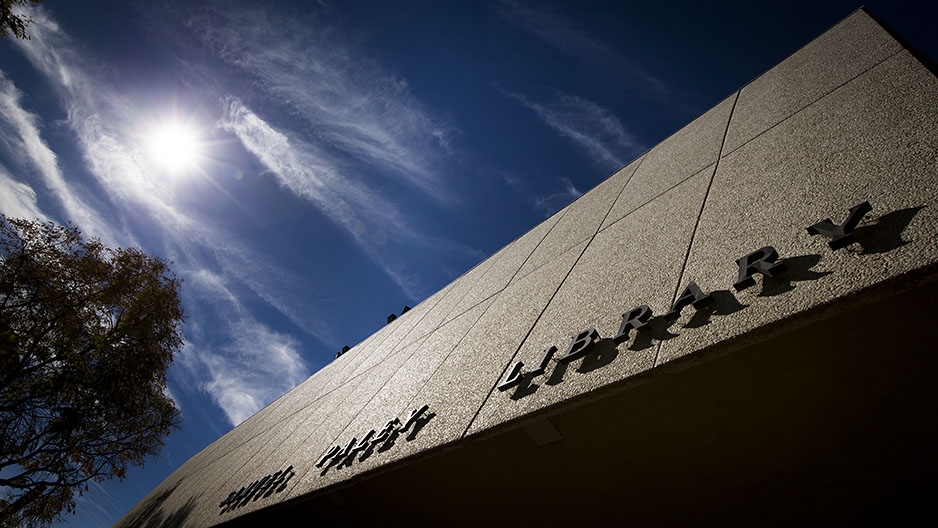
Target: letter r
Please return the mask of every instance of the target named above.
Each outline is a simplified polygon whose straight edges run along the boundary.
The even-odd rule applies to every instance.
[[[753,277],[755,273],[760,273],[768,277],[772,277],[776,274],[784,272],[787,268],[784,262],[778,261],[778,252],[771,246],[767,246],[748,254],[741,258],[736,260],[739,270],[739,274],[737,282],[733,284],[735,291],[741,291],[755,284]]]

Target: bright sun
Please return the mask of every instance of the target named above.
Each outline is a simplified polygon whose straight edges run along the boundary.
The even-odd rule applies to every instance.
[[[202,156],[201,139],[195,127],[182,122],[174,121],[161,124],[153,128],[148,136],[148,149],[151,158],[158,166],[172,173],[180,173],[196,169]]]

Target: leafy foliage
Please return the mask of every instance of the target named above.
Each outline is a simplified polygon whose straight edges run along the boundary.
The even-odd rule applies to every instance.
[[[77,228],[0,216],[0,526],[44,526],[75,508],[74,493],[86,490],[89,482],[124,476],[129,464],[142,465],[147,456],[159,454],[164,438],[177,424],[178,411],[165,393],[167,369],[182,342],[180,326],[184,318],[178,292],[180,284],[164,260],[148,256],[138,249],[109,249],[96,239],[84,239]]]
[[[26,27],[33,21],[28,17],[13,13],[14,6],[26,6],[30,2],[34,4],[42,3],[43,0],[0,0],[0,37],[5,37],[8,29],[15,37],[23,39],[30,39],[26,32]]]

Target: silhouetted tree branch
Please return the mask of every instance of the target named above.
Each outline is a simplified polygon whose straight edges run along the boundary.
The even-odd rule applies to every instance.
[[[44,526],[75,507],[73,493],[85,491],[88,482],[124,476],[130,464],[142,465],[146,457],[159,454],[164,438],[176,424],[178,412],[172,400],[165,394],[167,369],[182,342],[180,327],[183,317],[178,291],[180,285],[165,261],[148,256],[138,249],[109,249],[96,239],[84,239],[75,227],[0,217],[0,466],[0,526]]]

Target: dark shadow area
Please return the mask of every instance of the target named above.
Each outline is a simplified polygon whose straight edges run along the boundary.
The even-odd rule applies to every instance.
[[[563,363],[557,362],[550,376],[544,384],[550,385],[554,385],[558,384],[562,381],[568,367],[569,363]]]
[[[619,353],[615,341],[609,338],[604,338],[595,342],[590,350],[584,358],[577,372],[586,373],[608,365],[617,358]]]
[[[749,306],[740,303],[738,299],[733,293],[728,290],[716,290],[709,293],[714,302],[696,311],[689,321],[682,327],[687,328],[698,328],[710,324],[710,320],[713,315],[723,316],[732,314],[741,310]]]
[[[773,277],[763,277],[762,290],[759,294],[760,297],[769,297],[788,292],[795,289],[793,282],[814,281],[834,272],[817,272],[810,270],[821,261],[821,254],[810,254],[784,258],[783,262],[787,267],[786,271]]]
[[[648,320],[647,325],[644,330],[638,331],[631,344],[627,348],[636,351],[647,349],[653,346],[655,341],[661,341],[671,339],[679,335],[671,333],[667,328],[671,325],[660,316],[655,316]]]
[[[514,401],[534,393],[540,386],[532,381],[534,377],[528,371],[522,375],[522,379],[510,397]]]
[[[861,249],[860,253],[865,255],[885,253],[910,243],[902,238],[902,233],[908,226],[916,215],[924,206],[902,209],[888,213],[877,218],[875,224],[859,226],[854,230],[854,236]]]
[[[436,417],[436,413],[428,412],[426,415],[422,416],[416,420],[410,430],[409,434],[404,438],[408,441],[415,439],[417,435],[432,419]]]
[[[400,434],[400,431],[396,428],[394,428],[389,435],[389,436],[381,445],[377,450],[378,453],[382,453],[387,451],[395,445],[396,441]]]
[[[149,519],[144,526],[147,528],[177,528],[183,526],[191,514],[195,509],[197,505],[197,497],[190,497],[182,507],[170,513],[163,518],[162,515]]]
[[[689,359],[683,368],[662,372],[625,390],[588,396],[552,411],[547,418],[563,440],[536,446],[525,427],[508,427],[420,457],[335,488],[240,518],[237,526],[273,526],[301,521],[319,526],[370,526],[401,524],[423,526],[482,526],[493,522],[523,526],[607,526],[626,523],[635,526],[918,526],[935,517],[931,504],[936,492],[938,422],[932,419],[938,400],[938,334],[928,331],[938,309],[938,281],[867,306],[844,305],[842,312],[749,346],[710,356],[707,361]],[[587,490],[588,502],[563,508],[557,490]],[[342,501],[331,500],[330,491],[341,494]]]
[[[655,316],[648,322],[649,326],[645,333],[649,335],[652,339],[660,342],[672,339],[679,336],[679,334],[672,333],[669,329],[673,322],[669,322],[662,316]]]
[[[182,507],[169,513],[163,511],[162,506],[178,487],[178,482],[174,486],[149,499],[145,499],[141,504],[141,508],[138,514],[127,518],[115,524],[115,528],[129,528],[133,527],[156,528],[174,528],[182,526],[196,507],[199,496],[190,497]]]

